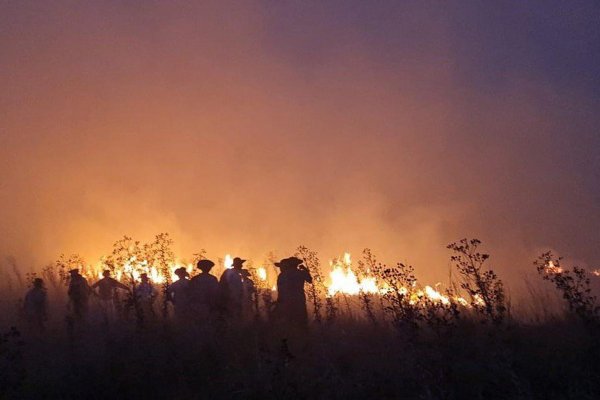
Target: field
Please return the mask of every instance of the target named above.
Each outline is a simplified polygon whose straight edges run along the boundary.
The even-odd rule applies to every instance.
[[[478,251],[479,241],[465,240],[449,245],[458,277],[452,290],[429,292],[419,285],[410,265],[387,266],[379,263],[367,249],[355,269],[360,287],[357,294],[331,293],[316,253],[302,247],[297,250],[316,280],[306,287],[311,322],[305,331],[269,321],[270,312],[276,293],[258,277],[256,301],[242,322],[220,317],[209,322],[194,320],[178,321],[173,318],[171,306],[160,295],[155,302],[153,315],[139,315],[127,294],[121,300],[123,307],[116,318],[107,321],[93,299],[88,318],[82,322],[74,321],[68,307],[63,270],[72,267],[66,257],[41,273],[48,284],[50,307],[45,331],[29,327],[20,310],[23,295],[32,276],[21,276],[8,262],[4,265],[1,303],[0,398],[176,398],[264,398],[493,399],[594,399],[600,397],[600,347],[596,299],[589,288],[591,275],[579,268],[568,269],[549,253],[540,256],[533,268],[538,270],[540,285],[552,292],[531,290],[531,304],[536,304],[537,311],[518,312],[520,305],[509,303],[501,279],[486,266],[487,255]],[[169,237],[162,236],[163,249],[145,257],[160,268],[160,257],[168,255]],[[378,289],[370,292],[362,282],[373,277]],[[549,298],[565,307],[550,311]],[[114,257],[125,247],[115,244]],[[135,284],[134,273],[129,270],[131,284]],[[157,286],[166,287],[170,279],[164,281]],[[130,282],[124,274],[121,281]]]

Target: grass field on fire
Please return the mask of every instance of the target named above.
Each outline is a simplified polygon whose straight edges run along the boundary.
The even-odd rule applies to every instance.
[[[187,260],[179,259],[172,250],[173,241],[168,234],[158,234],[153,241],[143,244],[127,236],[115,242],[111,251],[99,261],[90,263],[77,255],[62,255],[44,267],[23,275],[16,259],[6,259],[0,271],[0,398],[264,398],[505,399],[591,399],[600,397],[600,311],[593,289],[597,272],[567,265],[549,252],[530,262],[538,282],[530,285],[527,301],[512,302],[499,269],[492,270],[480,241],[464,239],[448,245],[453,279],[446,283],[418,281],[418,269],[404,263],[386,264],[367,248],[360,254],[344,254],[329,261],[322,261],[316,252],[300,245],[294,255],[303,260],[314,281],[305,285],[310,326],[304,330],[289,329],[273,321],[272,314],[277,302],[275,255],[271,253],[263,261],[249,260],[246,267],[255,287],[251,305],[240,318],[216,318],[209,320],[177,320],[166,294],[178,268],[185,268],[192,276],[196,274],[195,263],[207,256],[203,249]],[[74,320],[67,296],[68,271],[76,268],[93,284],[105,269],[130,290],[121,290],[114,317],[107,319],[94,296],[84,321]],[[49,301],[48,317],[43,330],[31,326],[23,314],[23,296],[36,277],[44,279]],[[137,306],[133,292],[145,272],[158,290],[150,313]],[[232,264],[230,255],[217,260],[212,273],[217,277]]]

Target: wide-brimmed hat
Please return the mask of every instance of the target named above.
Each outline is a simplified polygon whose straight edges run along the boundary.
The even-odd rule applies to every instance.
[[[177,276],[182,275],[189,276],[189,274],[186,269],[185,267],[179,267],[181,268],[177,268],[174,272]]]
[[[203,271],[208,270],[210,270],[216,264],[212,261],[207,259],[204,259],[197,262],[197,268]]]
[[[274,262],[274,266],[278,267],[279,268],[280,268],[286,265],[287,257],[286,259],[282,259],[278,262]]]
[[[304,262],[303,260],[294,256],[293,257],[289,257],[286,262],[293,266],[296,267]]]
[[[232,265],[241,265],[245,262],[248,260],[242,259],[239,257],[235,257],[233,260]]]
[[[274,263],[275,266],[281,268],[286,266],[295,268],[297,267],[304,262],[303,260],[296,257],[291,257],[283,259],[281,261]]]

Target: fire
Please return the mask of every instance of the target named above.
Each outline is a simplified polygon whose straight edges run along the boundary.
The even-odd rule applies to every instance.
[[[259,279],[263,281],[267,281],[267,273],[266,269],[262,267],[258,267],[257,270],[257,275]]]
[[[346,253],[341,257],[330,261],[331,271],[329,275],[329,282],[326,286],[328,296],[332,297],[340,294],[354,296],[361,294],[382,295],[388,294],[391,289],[385,282],[381,282],[367,270],[365,276],[356,273],[352,266],[352,258],[350,253]],[[138,259],[134,256],[123,265],[112,268],[112,275],[116,280],[126,283],[132,279],[137,282],[141,282],[141,274],[146,273],[153,283],[159,285],[169,282],[173,282],[179,279],[174,272],[182,266],[191,276],[195,271],[195,266],[190,263],[186,264],[178,261],[171,263],[165,270],[150,264],[148,260]],[[465,307],[470,307],[470,303],[462,297],[443,294],[438,290],[439,282],[434,287],[427,285],[421,288],[415,284],[413,288],[399,288],[400,293],[406,296],[410,296],[409,300],[410,304],[418,304],[425,298],[431,301],[447,305],[453,302]],[[81,273],[91,281],[95,281],[103,278],[103,271],[108,267],[102,260],[95,265],[80,265]],[[260,266],[256,268],[256,277],[261,284],[269,287],[269,281],[266,267]],[[230,254],[226,254],[223,260],[223,267],[228,269],[233,267],[233,259]],[[555,267],[551,262],[547,268],[549,273],[561,273],[562,269]],[[476,296],[473,300],[475,304],[484,305],[484,300]],[[600,269],[592,272],[595,276],[600,276]],[[276,286],[273,286],[273,291],[277,290]]]
[[[564,270],[560,267],[555,266],[554,262],[552,261],[550,261],[546,267],[545,269],[546,273],[553,274],[561,274],[563,271]]]
[[[224,268],[227,269],[231,269],[233,266],[233,259],[230,254],[226,254],[224,260]]]
[[[337,293],[342,293],[351,295],[355,295],[359,293],[361,289],[361,287],[356,276],[353,271],[349,268],[345,269],[340,266],[336,266],[332,272],[330,273],[331,283],[328,289],[329,296],[333,296]]]
[[[443,295],[439,292],[433,288],[429,286],[425,286],[424,290],[424,294],[431,300],[435,302],[440,302],[443,304],[450,304],[450,299],[446,296]]]
[[[168,267],[166,276],[164,271],[154,266],[150,266],[147,260],[138,260],[133,258],[121,267],[116,266],[112,272],[112,277],[121,282],[130,280],[132,277],[135,282],[141,282],[141,274],[146,273],[151,281],[155,284],[162,284],[167,282],[167,276],[171,283],[179,279],[175,273],[177,269],[183,267],[190,275],[194,270],[194,264],[185,264],[178,262],[173,263]],[[90,265],[80,266],[82,274],[87,278],[92,281],[98,280],[103,278],[103,273],[107,266],[100,262],[95,265]]]
[[[373,277],[365,277],[359,281],[358,277],[354,272],[351,267],[352,262],[350,253],[344,253],[344,256],[340,259],[329,261],[332,268],[330,275],[331,283],[328,288],[328,295],[333,296],[338,293],[341,293],[349,295],[356,295],[361,292],[365,293],[374,294],[379,292],[376,279]]]
[[[383,295],[387,293],[392,289],[384,282],[380,284],[374,276],[366,276],[359,279],[356,273],[353,271],[350,253],[345,253],[343,257],[330,261],[330,266],[333,268],[329,275],[331,282],[327,288],[329,297],[337,294],[352,295],[357,295],[361,293],[368,294],[378,294]],[[441,283],[437,283],[434,287],[427,285],[423,289],[418,289],[416,285],[410,290],[404,287],[398,289],[401,294],[410,296],[409,301],[412,304],[418,304],[424,297],[433,302],[447,305],[454,301],[464,307],[470,307],[469,302],[463,298],[458,296],[451,297],[443,294],[436,289]],[[473,300],[478,304],[483,303],[483,299],[477,298]]]

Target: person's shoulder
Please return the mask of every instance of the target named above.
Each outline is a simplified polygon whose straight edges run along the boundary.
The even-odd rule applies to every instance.
[[[183,279],[181,279],[171,284],[177,287],[184,287],[188,286],[191,282],[191,280]]]

